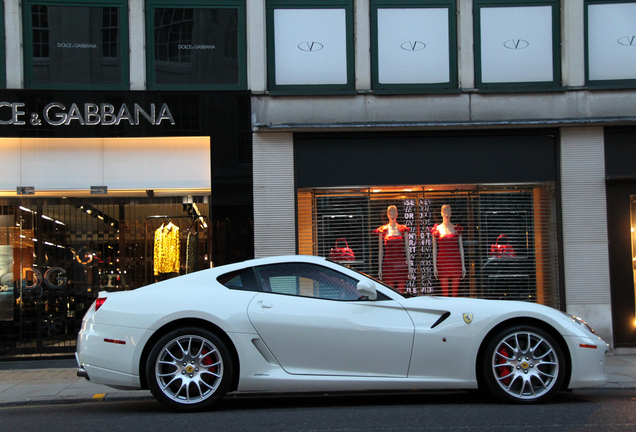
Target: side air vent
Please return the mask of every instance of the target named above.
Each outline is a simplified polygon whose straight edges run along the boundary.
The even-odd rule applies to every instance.
[[[280,366],[276,360],[273,355],[269,350],[262,340],[257,338],[253,338],[252,342],[255,347],[267,362],[268,363],[273,366]]]
[[[451,314],[450,312],[445,312],[445,313],[441,315],[437,321],[433,324],[431,328],[434,328],[440,324],[448,318]]]

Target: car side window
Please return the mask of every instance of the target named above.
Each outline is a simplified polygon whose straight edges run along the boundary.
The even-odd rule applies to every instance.
[[[229,289],[251,291],[261,291],[258,285],[252,268],[249,268],[235,271],[218,276],[217,281]]]
[[[360,296],[357,291],[357,280],[333,270],[319,265],[306,263],[286,263],[261,266],[255,268],[258,279],[265,291],[274,293],[333,300],[350,301],[359,300]]]

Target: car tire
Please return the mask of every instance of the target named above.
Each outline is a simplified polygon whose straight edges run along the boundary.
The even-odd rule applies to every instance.
[[[232,379],[233,372],[232,359],[224,342],[212,332],[197,327],[188,327],[171,331],[157,341],[150,352],[146,367],[146,376],[148,385],[154,397],[162,404],[176,411],[183,412],[199,411],[209,409],[227,393]]]
[[[540,328],[533,326],[515,326],[503,330],[494,335],[487,343],[481,363],[482,382],[490,393],[497,398],[506,402],[527,404],[544,402],[552,398],[561,387],[566,373],[566,364],[562,349],[558,342],[547,332]]]

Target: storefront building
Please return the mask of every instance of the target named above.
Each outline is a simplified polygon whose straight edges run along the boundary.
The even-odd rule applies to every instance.
[[[1,277],[3,290],[0,302],[0,343],[5,355],[70,352],[74,351],[74,339],[85,311],[100,291],[130,290],[167,278],[251,257],[251,189],[249,171],[242,177],[246,184],[220,184],[213,168],[228,169],[222,162],[225,143],[238,141],[241,132],[238,118],[248,119],[249,94],[245,93],[130,92],[60,91],[0,91],[3,101],[0,145],[5,165],[2,175],[0,206]]]
[[[7,62],[7,89],[0,91],[0,150],[4,167],[0,175],[0,359],[15,359],[23,356],[72,355],[82,317],[100,291],[121,291],[134,289],[168,278],[253,257],[252,175],[251,162],[250,95],[246,88],[245,47],[245,13],[239,2],[227,2],[222,9],[148,1],[145,14],[129,13],[129,2],[28,1],[19,6],[8,2],[4,17],[19,16],[24,27],[22,34],[7,17],[7,59],[23,40],[22,62]],[[147,54],[134,55],[145,35],[129,33],[129,28],[147,22]],[[148,76],[139,78],[139,66]],[[132,5],[142,11],[142,1]]]

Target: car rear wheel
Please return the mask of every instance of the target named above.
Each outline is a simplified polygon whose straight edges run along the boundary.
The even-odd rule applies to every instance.
[[[229,387],[233,370],[229,352],[222,340],[212,333],[206,330],[192,327],[175,330],[167,334],[157,341],[150,353],[146,369],[147,382],[152,393],[159,402],[177,411],[198,411],[210,408],[217,401],[225,395]]]
[[[547,401],[559,390],[563,382],[566,371],[566,366],[562,349],[551,335],[538,327],[530,326],[519,326],[503,330],[490,339],[486,349],[482,364],[482,371],[483,381],[490,392],[495,396],[507,402],[524,403],[535,403]]]

